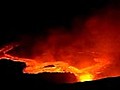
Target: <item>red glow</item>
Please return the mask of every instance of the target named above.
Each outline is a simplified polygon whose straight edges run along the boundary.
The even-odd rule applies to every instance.
[[[79,23],[78,22],[77,25],[75,23],[71,32],[67,32],[66,33],[64,29],[55,30],[57,29],[50,29],[49,32],[50,32],[47,40],[43,42],[39,41],[39,40],[36,42],[32,52],[33,53],[32,58],[33,59],[15,57],[14,55],[12,56],[6,53],[10,50],[14,48],[14,44],[7,46],[6,46],[0,50],[1,52],[1,58],[12,59],[10,60],[25,62],[27,66],[24,70],[24,73],[32,73],[36,74],[37,73],[48,72],[52,73],[53,72],[57,72],[61,73],[68,72],[73,73],[77,78],[77,80],[82,82],[85,81],[89,81],[103,78],[107,77],[116,76],[120,75],[119,67],[120,65],[115,65],[119,63],[120,55],[120,48],[119,50],[120,44],[120,37],[119,32],[120,34],[120,29],[118,17],[120,14],[118,16],[118,12],[117,12],[113,10],[108,10],[106,11],[95,15],[91,17],[85,22],[83,28],[79,27]]]

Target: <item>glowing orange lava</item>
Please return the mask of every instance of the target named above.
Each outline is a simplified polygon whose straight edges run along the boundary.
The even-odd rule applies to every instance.
[[[6,46],[0,50],[1,52],[0,51],[1,55],[1,59],[9,59],[15,61],[25,62],[27,67],[25,68],[23,72],[25,73],[29,73],[34,74],[46,72],[52,73],[56,72],[61,73],[70,72],[68,73],[73,73],[76,77],[78,82],[81,81],[81,82],[95,80],[93,79],[98,79],[95,76],[99,73],[97,72],[101,73],[102,72],[102,68],[103,70],[108,64],[109,66],[109,62],[105,60],[101,60],[97,59],[97,60],[95,59],[96,62],[98,62],[94,65],[80,69],[74,66],[69,65],[67,62],[59,61],[50,62],[40,63],[35,60],[24,58],[15,57],[8,54],[6,54],[9,50],[14,49],[12,48],[16,46],[17,45],[12,45],[14,44]]]
[[[61,73],[70,72],[68,73],[73,73],[76,77],[78,82],[81,81],[81,82],[95,80],[103,78],[115,76],[119,76],[120,74],[120,34],[120,27],[119,23],[120,19],[119,18],[120,14],[117,10],[111,9],[104,9],[103,12],[101,10],[100,12],[87,18],[87,19],[83,24],[79,23],[78,18],[77,22],[72,27],[69,32],[64,28],[50,28],[50,30],[47,30],[47,37],[45,36],[40,36],[40,40],[37,38],[34,43],[32,41],[30,37],[30,39],[33,44],[33,46],[29,48],[31,49],[32,47],[31,54],[32,52],[31,58],[22,58],[16,57],[16,55],[8,53],[9,51],[14,49],[16,47],[20,45],[12,43],[14,44],[7,45],[1,49],[0,50],[0,59],[5,58],[5,59],[9,59],[14,61],[18,61],[26,63],[26,68],[22,71],[25,73],[30,73],[34,74],[46,72],[52,73],[56,72]],[[24,47],[22,50],[24,51]],[[19,54],[19,50],[17,53]],[[29,53],[28,50],[27,53]]]

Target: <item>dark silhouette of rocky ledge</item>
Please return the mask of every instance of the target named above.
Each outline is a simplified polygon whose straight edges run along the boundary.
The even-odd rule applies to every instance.
[[[112,77],[106,78],[99,80],[83,82],[69,83],[63,83],[67,81],[69,82],[77,80],[76,79],[74,75],[69,73],[61,73],[63,74],[57,73],[48,73],[30,74],[25,74],[22,72],[25,67],[26,67],[25,63],[21,62],[17,62],[9,60],[2,59],[1,61],[0,59],[0,88],[2,88],[4,90],[9,88],[10,89],[27,89],[27,90],[29,89],[50,90],[82,90],[114,90],[120,90],[120,77]],[[69,79],[66,79],[67,78]]]

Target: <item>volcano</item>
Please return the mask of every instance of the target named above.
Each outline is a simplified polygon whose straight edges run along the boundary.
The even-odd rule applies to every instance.
[[[119,50],[120,44],[120,15],[119,2],[116,0],[93,0],[89,1],[85,0],[83,1],[81,0],[79,5],[73,8],[73,6],[65,8],[61,5],[63,8],[51,7],[53,5],[41,7],[39,10],[38,8],[32,11],[31,7],[29,12],[27,8],[24,13],[24,10],[20,10],[16,8],[9,8],[6,10],[4,10],[1,22],[0,41],[0,70],[1,74],[0,75],[1,87],[4,85],[9,85],[14,88],[17,86],[23,89],[23,87],[32,88],[38,88],[64,90],[73,90],[78,88],[84,90],[97,89],[109,89],[109,88],[114,90],[117,87],[119,87],[118,83],[120,82],[120,48]],[[43,10],[44,7],[48,7],[47,10]],[[33,13],[34,15],[30,14]]]

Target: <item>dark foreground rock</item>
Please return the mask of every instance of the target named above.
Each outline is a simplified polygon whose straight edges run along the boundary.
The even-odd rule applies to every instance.
[[[74,75],[68,73],[64,74],[55,73],[49,74],[51,73],[34,74],[23,74],[23,72],[22,72],[26,65],[25,64],[25,63],[20,62],[16,62],[9,60],[0,60],[0,88],[1,90],[10,89],[16,89],[14,90],[20,89],[24,90],[25,89],[31,89],[36,90],[34,89],[43,90],[75,90],[120,90],[120,77],[112,77],[99,80],[93,81],[84,82],[72,83],[62,83],[66,80],[68,80],[69,79],[65,79],[66,77],[68,78],[72,78],[70,79],[69,80],[76,80],[74,76]]]

